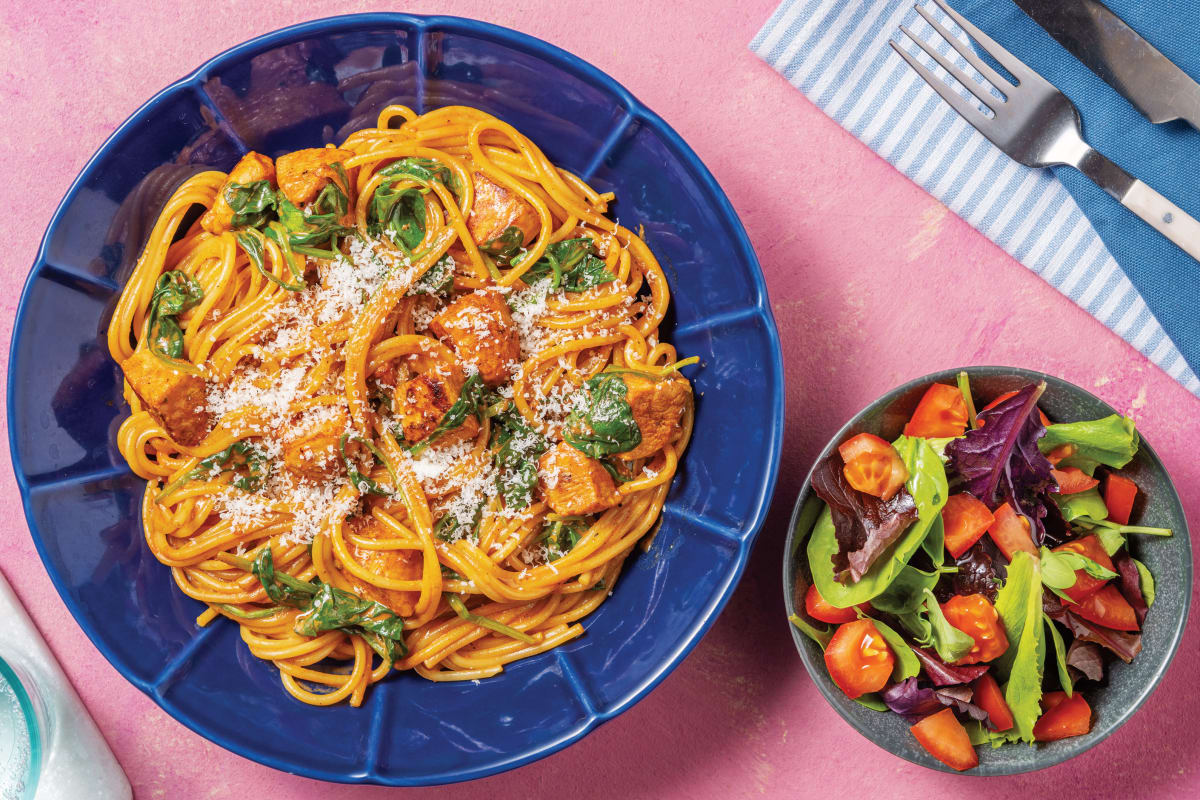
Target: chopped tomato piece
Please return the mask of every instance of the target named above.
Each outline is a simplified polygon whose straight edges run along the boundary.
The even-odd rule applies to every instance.
[[[929,387],[916,408],[911,419],[904,428],[904,435],[909,436],[928,438],[960,437],[965,432],[968,420],[965,400],[962,393],[957,387],[935,383]]]
[[[1033,731],[1036,741],[1052,741],[1086,734],[1090,731],[1092,711],[1082,694],[1077,691],[1068,698],[1064,692],[1050,692],[1043,697],[1042,704],[1045,710],[1034,726]]]
[[[1008,641],[1004,628],[994,607],[987,597],[982,594],[956,595],[940,606],[949,624],[972,637],[974,644],[968,653],[954,663],[959,664],[971,664],[988,662],[1002,655],[1008,649]]]
[[[1010,730],[1014,724],[1014,718],[999,686],[993,676],[989,673],[985,673],[973,683],[973,703],[988,713],[993,729],[999,732]]]
[[[924,748],[934,757],[951,768],[960,771],[972,768],[978,765],[978,756],[963,725],[956,718],[952,709],[946,708],[922,720],[911,727],[912,733]]]
[[[994,521],[994,515],[988,510],[986,505],[969,493],[960,493],[949,496],[943,509],[942,514],[945,532],[945,548],[956,559],[969,549],[984,534]]]
[[[1059,494],[1072,494],[1088,490],[1098,485],[1099,481],[1075,467],[1068,467],[1064,470],[1052,469],[1052,474],[1059,486]]]
[[[851,438],[839,446],[838,450],[844,462],[843,474],[855,490],[878,497],[885,501],[890,500],[904,485],[908,478],[908,472],[903,460],[891,444],[873,434],[863,433]]]
[[[988,529],[988,533],[1005,556],[1010,562],[1015,553],[1022,550],[1036,557],[1039,553],[1033,543],[1028,521],[1014,510],[1010,503],[1005,503],[994,511],[994,522]]]
[[[809,586],[805,596],[805,608],[809,616],[820,621],[833,624],[840,624],[853,621],[858,618],[854,608],[861,608],[864,612],[870,609],[870,604],[865,602],[855,607],[847,608],[839,608],[830,604],[822,597],[814,584]]]
[[[1055,548],[1055,552],[1069,551],[1083,555],[1110,570],[1114,570],[1113,562],[1096,535],[1092,534],[1066,543]],[[1062,590],[1074,603],[1079,603],[1102,588],[1108,581],[1091,576],[1083,568],[1075,571],[1076,581],[1074,585]]]
[[[894,666],[894,657],[886,642],[870,619],[860,619],[840,626],[831,639],[824,655],[826,665],[832,679],[850,698],[856,698],[866,693],[878,691],[887,684]]]
[[[1123,476],[1109,472],[1105,479],[1103,496],[1108,510],[1109,519],[1124,525],[1129,524],[1134,504],[1138,491],[1137,485],[1131,480]]]
[[[980,412],[989,410],[1006,400],[1016,395],[1018,391],[1011,391],[1001,395],[984,407]],[[1038,413],[1043,426],[1048,426],[1052,424],[1039,407]],[[979,419],[978,426],[982,428],[984,421]]]
[[[1052,465],[1056,466],[1063,460],[1075,454],[1078,449],[1075,444],[1066,443],[1055,448],[1045,455],[1047,459]]]
[[[1082,618],[1112,629],[1124,631],[1138,631],[1139,627],[1135,611],[1116,586],[1109,584],[1091,594],[1078,604],[1069,606],[1068,609]]]

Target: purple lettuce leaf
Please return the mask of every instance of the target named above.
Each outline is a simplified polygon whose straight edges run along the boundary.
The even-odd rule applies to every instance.
[[[833,560],[837,580],[859,581],[874,562],[918,517],[915,501],[906,488],[902,488],[888,502],[855,490],[846,479],[843,473],[844,463],[840,455],[836,451],[815,468],[812,480],[813,490],[830,508],[839,549]]]
[[[988,664],[955,666],[946,664],[933,652],[914,645],[911,649],[921,662],[930,680],[938,687],[970,683],[988,671]]]
[[[963,480],[965,489],[992,509],[1009,501],[1029,520],[1035,543],[1040,544],[1046,539],[1045,518],[1049,515],[1047,494],[1058,490],[1051,472],[1052,466],[1038,448],[1037,441],[1046,434],[1037,412],[1037,402],[1046,387],[1044,383],[1028,385],[993,408],[978,414],[984,426],[967,431],[964,437],[952,441],[946,448],[950,466]]]
[[[1148,609],[1141,587],[1141,577],[1136,565],[1128,553],[1123,548],[1113,561],[1120,579],[1117,585],[1122,595],[1133,608],[1139,625],[1144,622]]]
[[[1050,617],[1066,626],[1072,633],[1076,641],[1093,642],[1109,650],[1128,663],[1142,650],[1142,638],[1140,633],[1120,631],[1105,627],[1079,617],[1059,604],[1055,604],[1057,609],[1052,611],[1045,607],[1049,604],[1044,601],[1044,608]]]
[[[1088,679],[1098,681],[1102,679],[1104,672],[1103,657],[1100,649],[1097,644],[1076,639],[1069,646],[1066,657],[1067,666],[1077,670]]]
[[[880,696],[889,709],[905,718],[911,725],[923,718],[948,706],[977,720],[990,722],[987,712],[970,702],[973,697],[973,691],[969,686],[958,685],[941,688],[922,686],[916,678],[910,678],[885,688]]]
[[[880,696],[889,709],[905,718],[910,724],[914,724],[923,717],[941,710],[944,706],[932,688],[920,686],[917,678],[912,677],[891,685],[881,692]]]
[[[952,574],[953,595],[984,594],[990,601],[995,602],[1000,583],[1006,577],[1006,568],[1003,556],[990,537],[985,535],[955,561],[959,572]]]

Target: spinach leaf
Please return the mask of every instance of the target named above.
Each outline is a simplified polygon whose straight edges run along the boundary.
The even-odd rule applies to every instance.
[[[277,201],[275,192],[269,180],[259,180],[246,184],[230,183],[224,191],[224,197],[234,213],[230,223],[232,228],[260,228],[270,220]]]
[[[434,429],[425,439],[408,448],[410,455],[417,456],[444,435],[464,423],[469,415],[479,416],[479,406],[486,394],[486,388],[483,383],[481,374],[477,372],[467,378],[463,384],[458,397],[447,411]]]
[[[548,521],[545,525],[539,541],[543,541],[547,549],[547,561],[556,561],[568,554],[578,543],[586,531],[586,524],[581,520],[562,520]]]
[[[812,624],[797,614],[791,614],[788,619],[795,627],[819,645],[822,651],[826,649],[833,636],[833,632],[824,626],[818,627]]]
[[[551,291],[562,289],[568,292],[577,293],[615,280],[616,276],[607,270],[605,262],[594,254],[594,243],[589,237],[564,240],[548,245],[543,256],[522,276],[522,280],[530,285],[547,277],[551,278]]]
[[[403,641],[404,622],[401,617],[379,602],[365,599],[322,582],[297,618],[295,628],[297,633],[307,636],[316,636],[329,630],[340,630],[361,636],[386,662],[393,663],[408,653]]]
[[[1096,532],[1104,542],[1105,530],[1110,538],[1114,535],[1138,534],[1142,535],[1173,536],[1173,529],[1144,526],[1123,525],[1107,519],[1082,516],[1073,519],[1072,524],[1085,530]]]
[[[516,226],[509,226],[496,237],[488,241],[478,249],[482,252],[490,255],[498,266],[508,266],[521,250],[524,240],[524,232]]]
[[[1070,551],[1052,551],[1043,546],[1040,551],[1042,585],[1069,602],[1073,602],[1063,590],[1071,588],[1077,581],[1077,570],[1083,570],[1092,577],[1103,580],[1114,578],[1117,574],[1084,555]]]
[[[1029,742],[1034,742],[1032,728],[1041,713],[1040,703],[1046,644],[1044,634],[1040,561],[1026,552],[1018,551],[1008,566],[1007,580],[998,594],[995,606],[1006,631],[1009,647],[993,664],[999,679],[1007,679],[1005,698],[1014,718],[1013,737]]]
[[[522,510],[531,503],[533,490],[538,481],[538,461],[550,446],[546,438],[526,423],[520,413],[511,407],[493,417],[493,430],[491,446],[495,451],[496,464],[498,468],[497,484],[508,509]]]
[[[198,304],[203,298],[203,291],[195,280],[182,271],[176,270],[163,273],[156,282],[149,306],[149,336],[148,347],[152,353],[162,358],[179,360],[183,356],[184,344],[183,332],[177,321],[177,316]]]
[[[931,590],[927,588],[923,590],[923,601],[920,610],[899,616],[901,621],[913,633],[915,641],[922,646],[932,646],[942,661],[952,665],[967,655],[974,645],[974,639],[968,634],[951,625],[946,618]]]
[[[341,195],[343,211],[336,213],[306,213],[288,200],[281,191],[278,197],[279,222],[286,233],[287,243],[293,247],[311,248],[329,240],[335,236],[339,236],[352,232],[352,228],[340,224],[346,202],[345,194]],[[322,197],[329,189],[337,189],[336,184],[331,182],[322,192]],[[331,251],[329,258],[336,254]]]
[[[1053,642],[1058,676],[1061,686],[1068,697],[1073,695],[1073,681],[1067,666],[1067,650],[1060,633],[1051,618],[1043,612],[1044,623],[1049,631],[1051,640]]]
[[[835,607],[846,608],[871,600],[885,590],[896,578],[941,518],[941,511],[949,494],[945,469],[939,456],[923,438],[901,436],[894,444],[905,463],[910,477],[905,485],[916,505],[919,517],[871,566],[861,579],[851,585],[834,580],[833,560],[838,551],[836,532],[828,507],[819,517],[808,544],[807,553],[814,582],[822,596]]]
[[[1060,510],[1064,520],[1069,523],[1080,517],[1086,517],[1102,519],[1108,515],[1107,507],[1098,489],[1093,488],[1084,491],[1065,495],[1055,495],[1054,499]]]
[[[905,565],[883,592],[871,599],[872,607],[881,612],[901,617],[908,614],[915,614],[924,602],[924,594],[926,590],[931,590],[937,585],[942,573],[936,570],[928,572],[916,568],[910,565]]]
[[[797,614],[789,615],[789,621],[799,630],[819,645],[822,651],[826,649],[832,638],[834,632],[823,626],[819,627],[810,623]]]
[[[891,680],[897,682],[914,677],[920,673],[921,663],[911,648],[895,630],[878,619],[871,618],[872,622],[887,643],[894,656],[894,665]]]
[[[886,712],[890,709],[880,697],[878,693],[868,693],[853,699],[859,704],[871,710],[882,712]]]
[[[1152,607],[1156,597],[1155,581],[1152,574],[1142,561],[1130,557],[1139,574],[1140,582],[1140,588],[1147,607]]]
[[[495,620],[470,612],[458,596],[451,594],[448,598],[448,603],[459,617],[476,625],[529,644],[536,644],[537,640],[525,633]]]
[[[361,636],[388,664],[393,663],[408,652],[403,640],[403,619],[382,604],[336,588],[317,579],[312,582],[305,582],[286,574],[275,572],[271,547],[264,547],[252,563],[242,558],[230,558],[231,562],[252,572],[258,579],[273,602],[299,608],[301,613],[296,620],[295,632],[312,637],[329,630],[341,630],[349,634]]]
[[[234,443],[222,450],[201,460],[197,466],[164,488],[156,498],[156,502],[162,503],[165,499],[189,481],[214,478],[225,472],[233,472],[237,474],[230,484],[245,491],[257,491],[268,476],[270,467],[265,451],[245,439]]]
[[[435,525],[432,532],[435,538],[445,541],[451,541],[463,538],[469,538],[476,542],[478,538],[478,530],[485,504],[481,502],[476,506],[469,523],[463,522],[456,513],[450,512],[444,514]]]
[[[1061,462],[1060,466],[1076,466],[1091,475],[1098,463],[1117,469],[1126,466],[1136,453],[1140,444],[1140,438],[1132,419],[1114,414],[1103,419],[1050,425],[1046,429],[1046,434],[1037,444],[1044,453],[1066,444],[1074,445],[1077,452]]]
[[[426,227],[426,204],[423,191],[412,187],[397,190],[391,184],[379,186],[374,194],[367,213],[368,233],[377,237],[386,232],[390,234],[392,240],[409,252],[416,248],[424,238]]]
[[[273,555],[270,547],[264,547],[253,561],[250,571],[260,581],[269,599],[273,602],[299,608],[305,606],[315,593],[317,588],[315,584],[276,573],[273,563]]]
[[[335,162],[333,166],[339,171],[342,182],[341,186],[337,181],[331,181],[324,186],[311,205],[312,213],[319,216],[328,215],[340,217],[347,213],[349,205],[349,199],[342,187],[349,185],[344,166],[339,162]]]
[[[628,387],[619,374],[603,373],[587,380],[575,397],[574,408],[565,420],[563,438],[569,444],[590,457],[600,459],[612,454],[630,451],[641,443],[641,433],[626,397]]]
[[[264,243],[263,234],[254,228],[236,233],[236,240],[246,253],[251,262],[259,273],[268,280],[290,291],[304,291],[308,286],[302,281],[295,283],[290,283],[279,278],[267,269],[264,264]]]
[[[346,453],[346,441],[352,441],[364,444],[378,460],[382,461],[386,465],[386,461],[375,447],[367,440],[361,436],[344,433],[339,439],[339,451],[350,482],[359,492],[384,497],[391,497],[393,492],[382,487],[374,480],[362,474],[358,469],[354,461]],[[398,483],[393,475],[393,481]]]
[[[436,181],[453,189],[453,177],[449,168],[441,162],[434,159],[419,157],[407,157],[398,160],[380,169],[378,174],[384,177],[388,183],[401,180],[410,180],[427,186]]]
[[[448,255],[437,261],[411,286],[406,294],[413,295],[447,295],[453,287],[455,263],[452,257]]]

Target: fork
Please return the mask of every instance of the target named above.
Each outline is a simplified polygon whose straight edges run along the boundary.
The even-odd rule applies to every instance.
[[[899,30],[971,93],[976,101],[992,113],[990,117],[894,41],[889,44],[959,114],[1011,158],[1027,166],[1037,168],[1064,165],[1078,169],[1111,196],[1194,258],[1200,261],[1200,223],[1154,189],[1134,177],[1086,143],[1082,135],[1080,115],[1070,98],[990,38],[942,0],[932,0],[1018,82],[1014,85],[989,66],[973,49],[943,26],[920,3],[914,8],[946,42],[1004,96],[995,97],[964,71],[903,26]]]

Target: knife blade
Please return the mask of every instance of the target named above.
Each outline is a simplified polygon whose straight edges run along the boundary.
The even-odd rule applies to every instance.
[[[1066,49],[1124,97],[1154,124],[1183,119],[1200,131],[1200,84],[1177,66],[1098,0],[1015,0],[1016,4]]]

